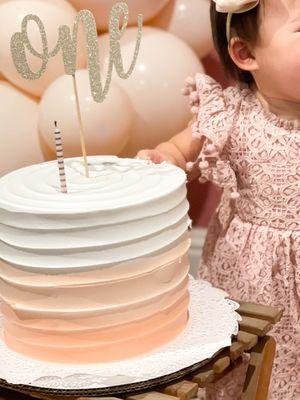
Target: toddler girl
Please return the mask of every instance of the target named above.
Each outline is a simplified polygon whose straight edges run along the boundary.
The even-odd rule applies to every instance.
[[[215,46],[226,70],[238,84],[223,90],[217,82],[203,74],[196,74],[195,78],[187,78],[184,94],[189,95],[191,107],[195,117],[191,126],[153,150],[143,150],[137,154],[141,158],[148,158],[157,163],[164,161],[173,163],[185,169],[193,176],[199,167],[201,181],[210,180],[223,188],[222,200],[209,229],[199,273],[200,277],[227,291],[232,298],[285,307],[284,317],[273,332],[278,345],[269,399],[293,400],[300,399],[300,324],[299,319],[300,297],[300,0],[213,0],[211,6],[211,17]]]

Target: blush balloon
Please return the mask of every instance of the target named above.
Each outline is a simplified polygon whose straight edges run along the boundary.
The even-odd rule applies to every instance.
[[[69,0],[74,6],[77,10],[85,9],[89,9],[93,13],[95,17],[98,29],[103,32],[108,30],[109,15],[112,7],[117,2],[114,0]],[[129,8],[129,25],[137,25],[138,14],[143,14],[143,21],[147,22],[158,14],[168,2],[170,0],[126,0]]]
[[[32,99],[19,91],[9,83],[4,81],[0,81],[0,114],[1,128],[0,135],[1,151],[0,176],[5,174],[15,169],[27,166],[32,164],[41,162],[45,160],[40,144],[40,140],[38,130],[38,104]]]
[[[88,70],[79,70],[76,74],[76,79],[77,83],[87,151],[88,155],[107,154],[118,155],[128,141],[132,122],[132,110],[130,102],[124,90],[115,83],[111,85],[109,92],[103,103],[96,103],[91,96],[88,73]],[[40,103],[39,118],[39,126],[43,141],[49,147],[54,149],[54,142],[53,133],[54,121],[57,121],[63,137],[64,155],[67,157],[77,156],[81,155],[81,151],[78,120],[77,116],[75,98],[73,87],[72,77],[67,75],[63,75],[50,85],[44,94]]]
[[[72,27],[74,23],[76,15],[76,11],[71,7],[62,7],[60,2],[56,0],[52,2],[36,0],[14,0],[3,3],[0,7],[0,70],[7,80],[23,90],[39,98],[52,81],[64,73],[64,67],[61,52],[49,61],[47,69],[40,79],[34,80],[27,80],[20,76],[14,65],[10,50],[10,41],[13,34],[21,30],[21,20],[28,14],[35,14],[41,19],[44,25],[48,40],[49,50],[54,49],[58,39],[58,29],[60,25],[67,25]],[[40,33],[35,23],[31,22],[28,26],[28,34],[31,44],[37,51],[42,52],[42,47]],[[79,68],[85,67],[86,57],[84,47],[84,36],[82,28],[79,32],[79,39],[77,64]],[[39,70],[41,65],[41,60],[28,52],[26,52],[28,63],[33,71]]]
[[[180,39],[167,32],[149,27],[144,27],[140,50],[135,68],[129,79],[123,80],[115,75],[113,79],[125,90],[132,104],[134,112],[134,117],[129,145],[125,150],[125,155],[134,155],[140,148],[152,148],[161,142],[169,139],[181,130],[185,128],[192,117],[190,111],[187,100],[181,93],[185,78],[198,72],[203,72],[203,67],[198,57],[190,47]],[[127,71],[132,60],[138,29],[134,27],[127,30],[121,41],[121,49],[125,70]],[[100,54],[102,55],[103,69],[106,70],[109,50],[109,36],[106,34],[99,37]]]
[[[151,23],[151,25],[161,28],[175,35],[185,41],[198,55],[201,58],[205,57],[213,48],[213,43],[210,19],[210,1],[206,0],[170,0],[170,1],[160,14],[155,17]]]
[[[62,9],[66,10],[69,12],[74,12],[75,10],[73,6],[66,0],[33,0],[36,1],[43,2],[43,3],[47,2],[53,5],[55,5],[61,8]],[[4,3],[7,3],[11,1],[29,1],[27,0],[0,0],[0,5]]]

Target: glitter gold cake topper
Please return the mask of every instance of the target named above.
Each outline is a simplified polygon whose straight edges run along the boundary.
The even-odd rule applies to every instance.
[[[83,10],[78,13],[74,24],[72,33],[69,26],[63,25],[59,27],[59,36],[57,44],[53,50],[49,49],[45,28],[43,23],[38,16],[31,14],[24,17],[21,26],[21,32],[17,32],[12,36],[10,45],[13,61],[16,68],[19,73],[23,78],[32,80],[39,79],[46,70],[50,59],[55,56],[61,51],[64,65],[65,73],[72,76],[80,131],[81,144],[85,167],[86,176],[88,176],[88,168],[84,137],[84,133],[81,114],[79,104],[79,98],[75,76],[78,41],[78,32],[79,24],[82,23],[85,31],[88,62],[88,68],[91,93],[94,100],[100,103],[104,101],[108,93],[112,77],[113,67],[115,67],[117,74],[123,79],[127,79],[131,74],[136,64],[141,41],[143,20],[141,15],[138,16],[138,30],[133,59],[127,72],[125,72],[123,64],[120,46],[120,41],[127,28],[129,10],[127,4],[123,2],[118,2],[112,8],[109,21],[109,40],[110,44],[108,69],[105,83],[103,88],[101,80],[100,61],[97,28],[93,14],[87,10]],[[31,44],[28,35],[27,28],[30,21],[34,21],[38,28],[40,34],[42,46],[42,51],[37,51]],[[37,71],[32,71],[27,61],[26,54],[26,50],[33,55],[42,61],[41,68]],[[124,19],[121,25],[121,18]]]

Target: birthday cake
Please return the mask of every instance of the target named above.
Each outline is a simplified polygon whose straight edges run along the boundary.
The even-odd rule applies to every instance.
[[[65,159],[68,193],[61,193],[56,162],[49,162],[20,169],[0,178],[0,291],[5,343],[13,350],[33,358],[56,362],[73,363],[108,362],[132,357],[147,353],[171,341],[182,332],[188,322],[188,276],[189,264],[187,252],[190,244],[188,229],[190,223],[186,195],[186,177],[183,171],[169,164],[156,165],[143,160],[128,159],[106,156],[89,157],[89,178],[85,177],[81,159]]]

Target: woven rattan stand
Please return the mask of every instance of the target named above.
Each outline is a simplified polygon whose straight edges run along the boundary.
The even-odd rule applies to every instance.
[[[242,400],[266,400],[268,391],[276,347],[275,340],[267,334],[281,318],[283,311],[277,308],[238,301],[240,305],[238,312],[243,319],[239,324],[239,331],[230,347],[225,348],[211,359],[167,376],[141,383],[109,388],[82,390],[62,390],[44,389],[18,385],[10,385],[0,379],[0,400],[27,400],[34,398],[54,400],[62,399],[83,400],[100,397],[112,400],[189,400],[196,397],[199,387],[203,387],[222,378],[225,374],[238,365],[244,352],[250,353],[250,360]]]

